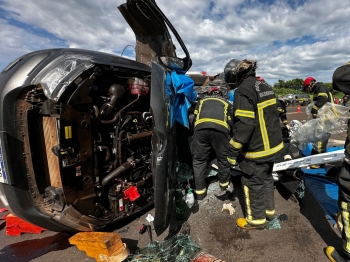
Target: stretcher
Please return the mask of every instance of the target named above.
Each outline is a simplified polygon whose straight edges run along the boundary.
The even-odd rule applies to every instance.
[[[344,149],[345,148],[333,151],[315,155],[308,156],[291,160],[286,161],[277,163],[274,164],[273,168],[273,172],[285,171],[285,170],[289,169],[293,169],[304,168],[313,165],[317,165],[342,161],[345,156],[344,151]]]

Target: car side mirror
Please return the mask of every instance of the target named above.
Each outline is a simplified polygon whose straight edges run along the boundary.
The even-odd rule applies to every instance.
[[[190,67],[192,63],[190,58],[188,62],[186,58],[184,59],[176,57],[174,57],[162,56],[161,58],[160,56],[160,61],[161,61],[163,65],[170,69],[178,70],[182,70],[187,71]]]

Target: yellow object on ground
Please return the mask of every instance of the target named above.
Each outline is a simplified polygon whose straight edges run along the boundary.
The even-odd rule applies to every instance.
[[[248,224],[245,218],[238,218],[236,222],[237,226],[241,228],[243,228]]]
[[[78,249],[85,252],[87,256],[95,258],[97,262],[104,262],[100,258],[101,253],[103,255],[111,256],[112,254],[117,255],[125,251],[125,246],[122,241],[120,236],[116,233],[98,232],[80,232],[75,235],[69,239],[69,244],[76,245]]]
[[[124,245],[124,249],[121,253],[115,254],[114,253],[109,256],[102,254],[100,254],[99,259],[100,257],[100,261],[105,262],[121,262],[125,259],[127,258],[130,253],[130,251],[127,247],[125,243]]]
[[[265,223],[260,225],[253,225],[249,224],[245,218],[238,218],[236,222],[236,225],[241,228],[246,230],[259,229],[264,229],[265,227]]]

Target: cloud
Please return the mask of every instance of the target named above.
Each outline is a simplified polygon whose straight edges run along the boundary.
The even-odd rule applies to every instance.
[[[191,71],[205,71],[212,75],[221,72],[228,61],[233,58],[241,59],[246,58],[256,59],[259,63],[258,73],[272,84],[280,79],[304,78],[311,75],[319,81],[330,82],[334,69],[349,60],[348,49],[350,30],[348,26],[347,15],[350,11],[347,1],[339,2],[322,0],[316,1],[298,1],[222,0],[218,1],[208,0],[177,0],[173,1],[157,0],[158,5],[175,27],[189,50],[193,63]],[[4,67],[15,58],[28,52],[46,48],[61,47],[83,48],[112,53],[120,55],[127,45],[135,45],[134,34],[119,12],[118,6],[125,2],[121,0],[81,1],[67,0],[63,2],[57,1],[38,1],[2,0],[0,11],[0,35],[2,50],[0,50],[0,67]],[[133,55],[133,48],[128,48],[123,55]],[[182,50],[177,50],[179,56],[183,55]]]

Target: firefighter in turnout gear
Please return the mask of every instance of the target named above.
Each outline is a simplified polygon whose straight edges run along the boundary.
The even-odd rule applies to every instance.
[[[233,105],[234,116],[233,117],[233,129],[228,156],[228,160],[233,166],[238,164],[243,173],[241,179],[245,200],[245,218],[238,218],[236,223],[240,228],[247,229],[256,229],[264,227],[267,219],[270,220],[274,218],[275,213],[274,190],[274,183],[272,172],[274,163],[278,158],[284,148],[277,109],[275,94],[270,86],[256,79],[255,71],[257,67],[256,61],[246,60],[241,61],[233,59],[225,67],[225,73],[226,79],[229,84],[237,85]]]
[[[218,177],[220,188],[218,195],[222,196],[226,195],[226,189],[228,189],[230,182],[230,164],[227,160],[227,156],[229,145],[230,133],[232,121],[232,104],[227,100],[222,97],[222,92],[216,87],[209,89],[208,96],[198,101],[194,113],[194,131],[193,140],[191,144],[191,149],[193,165],[195,185],[195,192],[197,200],[202,200],[207,196],[206,179],[205,175],[207,170],[209,158],[213,152],[216,155],[218,164]]]
[[[350,155],[350,119],[348,122],[347,135],[344,147],[345,151],[344,152],[345,156],[340,173],[338,177],[338,202],[339,212],[341,220],[341,224],[338,228],[342,235],[343,246],[343,250],[337,250],[332,246],[328,246],[325,250],[326,255],[330,261],[335,262],[341,262],[350,261],[350,228],[349,230],[350,222]],[[345,93],[345,95],[350,95],[350,62],[336,69],[333,74],[332,82],[333,89],[340,91]]]
[[[314,104],[311,110],[312,117],[315,118],[317,117],[318,110],[328,102],[332,103],[333,105],[334,101],[332,95],[328,87],[321,83],[317,83],[315,79],[311,77],[307,77],[304,81],[304,91],[308,92],[309,93],[313,93],[313,98]],[[313,149],[312,154],[314,154],[325,153],[327,148],[328,141],[331,135],[332,134],[325,134],[324,138],[320,141],[313,143]]]
[[[288,122],[286,114],[287,112],[286,108],[286,104],[282,96],[278,96],[277,101],[277,109],[279,116],[280,119],[283,125],[287,126],[288,129]]]
[[[289,128],[287,117],[287,113],[286,104],[282,96],[278,96],[277,99],[277,109],[279,116],[281,124],[280,125],[281,128],[284,145],[284,149],[282,153],[281,158],[278,162],[290,160],[292,160],[292,158],[289,152],[289,147],[290,143],[289,132],[290,126]]]

